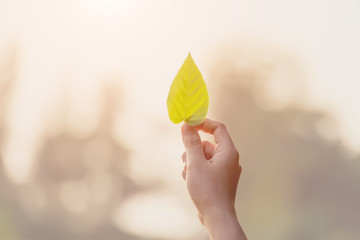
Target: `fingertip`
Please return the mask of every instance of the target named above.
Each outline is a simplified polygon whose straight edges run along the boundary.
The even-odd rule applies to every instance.
[[[197,127],[190,126],[186,123],[184,123],[181,128],[181,130],[185,147],[189,145],[191,145],[195,143],[201,143],[200,137],[196,128]]]
[[[202,142],[203,151],[206,159],[209,160],[213,157],[213,155],[215,147],[213,144],[208,141],[206,141],[206,140]]]
[[[190,130],[188,129],[191,128],[185,121],[181,127],[181,131],[183,135]]]
[[[196,126],[195,125],[196,130],[199,130],[197,131],[202,130],[204,122],[208,119],[205,119],[202,123]]]
[[[227,130],[226,125],[221,122],[213,120],[207,118],[204,121],[201,125],[197,126],[200,127],[197,129],[215,136],[214,137],[215,139],[216,144],[231,144],[232,142],[231,136],[230,135]]]

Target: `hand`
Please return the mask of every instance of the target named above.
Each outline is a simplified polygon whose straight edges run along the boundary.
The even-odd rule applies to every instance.
[[[183,172],[183,177],[186,182],[188,191],[191,198],[198,210],[200,220],[204,226],[208,229],[211,239],[215,240],[219,239],[246,239],[237,218],[234,206],[237,186],[241,171],[241,167],[239,164],[239,155],[228,132],[224,124],[208,119],[206,119],[202,124],[196,127],[190,127],[185,123],[182,127],[182,132],[183,140],[186,150],[183,155],[183,161],[185,165]],[[202,141],[197,130],[201,130],[214,135],[216,146],[207,141]]]

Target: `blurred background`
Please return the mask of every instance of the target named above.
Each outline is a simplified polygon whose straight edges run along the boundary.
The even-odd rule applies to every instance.
[[[116,240],[172,240],[209,239],[197,219],[197,214],[187,194],[181,175],[182,168],[181,155],[183,151],[179,125],[172,124],[167,116],[166,100],[170,84],[190,51],[206,81],[210,97],[209,117],[226,124],[240,153],[243,169],[236,202],[239,219],[249,239],[298,240],[308,239],[343,240],[360,239],[360,94],[360,4],[359,0],[229,1],[101,0],[73,0],[53,1],[0,0],[0,239],[5,240]]]

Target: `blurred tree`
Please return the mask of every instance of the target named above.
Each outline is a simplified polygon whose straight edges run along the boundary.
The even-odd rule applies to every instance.
[[[14,210],[18,207],[17,203],[13,201],[15,197],[15,190],[11,182],[7,179],[5,169],[2,160],[2,150],[4,145],[4,141],[6,132],[6,115],[11,97],[12,92],[16,75],[17,52],[17,48],[15,46],[11,46],[8,51],[2,52],[2,55],[0,57],[0,190],[0,239],[15,240],[16,232],[16,228],[13,226],[14,222],[13,214],[14,216]]]
[[[127,173],[127,167],[128,151],[112,135],[112,129],[115,111],[114,103],[118,101],[114,86],[108,85],[104,88],[103,97],[104,104],[101,120],[96,129],[90,136],[82,138],[77,137],[64,127],[57,136],[45,136],[45,140],[39,155],[35,162],[33,174],[29,182],[22,185],[15,185],[7,179],[5,170],[0,158],[0,239],[13,240],[60,240],[69,239],[83,240],[113,239],[136,240],[140,238],[126,233],[118,229],[112,221],[115,210],[126,197],[142,189],[132,182]],[[10,101],[10,94],[16,78],[16,52],[14,50],[4,65],[0,65],[0,144],[2,148],[6,127],[5,114]],[[66,115],[67,106],[64,109]]]

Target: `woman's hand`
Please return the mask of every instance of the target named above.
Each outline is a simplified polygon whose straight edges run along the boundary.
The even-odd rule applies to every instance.
[[[234,205],[238,181],[241,173],[241,167],[239,164],[239,154],[224,124],[208,119],[206,119],[202,124],[196,127],[191,127],[186,124],[182,125],[182,132],[183,140],[186,150],[182,156],[184,164],[183,177],[185,179],[190,196],[199,212],[199,217],[202,223],[208,230],[212,240],[235,239],[246,239],[237,218]],[[214,145],[207,141],[201,141],[198,131],[200,130],[214,135],[216,145]]]

